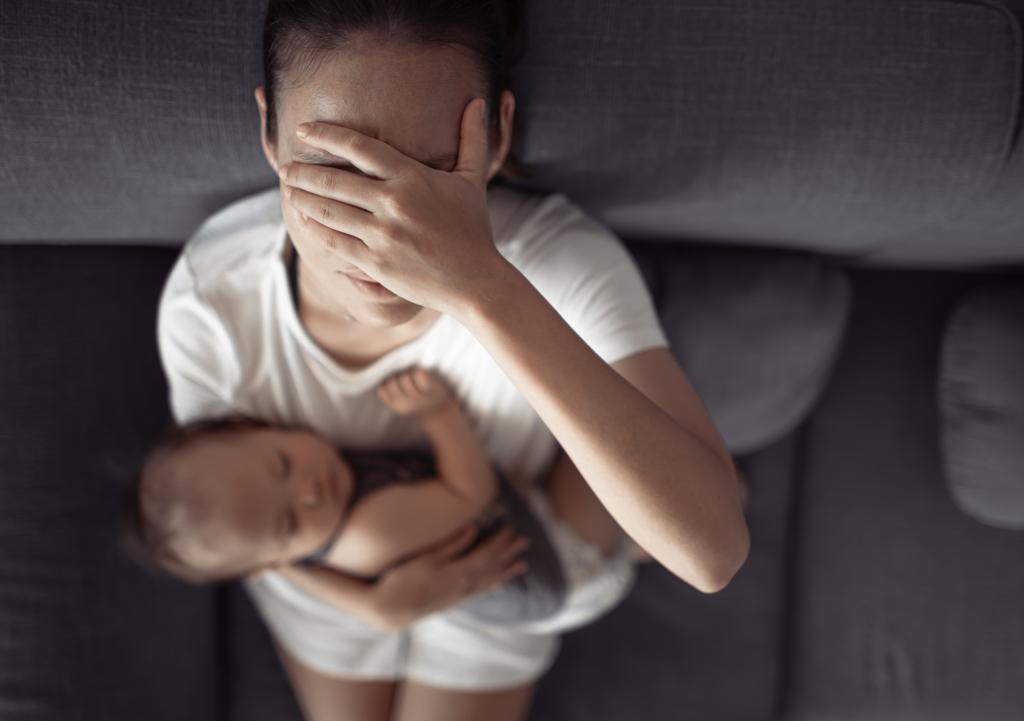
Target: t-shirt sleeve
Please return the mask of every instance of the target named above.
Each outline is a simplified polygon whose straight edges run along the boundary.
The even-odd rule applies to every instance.
[[[615,234],[559,195],[550,204],[550,209],[539,217],[534,232],[538,234],[520,269],[581,338],[603,359],[610,364],[640,351],[669,345],[657,315],[651,294],[636,263]]]
[[[159,352],[169,389],[169,403],[174,420],[180,424],[203,418],[225,415],[231,411],[232,390],[238,378],[238,367],[230,337],[217,313],[199,293],[188,263],[187,252],[182,252],[165,285],[158,310],[157,335]]]

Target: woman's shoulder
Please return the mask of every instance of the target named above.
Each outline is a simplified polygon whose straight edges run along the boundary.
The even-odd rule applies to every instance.
[[[630,262],[625,246],[614,232],[562,192],[536,193],[502,185],[492,188],[492,228],[499,251],[534,283],[552,282],[561,285],[575,277],[602,274]]]
[[[218,210],[204,221],[185,243],[179,262],[185,265],[196,290],[201,292],[224,287],[227,277],[251,276],[256,278],[269,267],[282,245],[285,229],[280,209],[280,190],[274,187],[236,200]]]
[[[532,191],[505,184],[494,184],[488,190],[488,201],[495,242],[501,248],[512,250],[540,236],[552,226],[572,220],[583,214],[581,209],[564,194],[559,192]]]

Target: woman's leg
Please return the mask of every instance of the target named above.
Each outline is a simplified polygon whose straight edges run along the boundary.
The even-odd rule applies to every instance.
[[[279,644],[275,641],[274,645],[291,684],[306,721],[390,721],[397,687],[397,683],[392,681],[357,681],[324,675],[306,666],[293,657]]]
[[[521,721],[525,719],[535,687],[534,683],[506,690],[473,692],[457,691],[438,688],[411,681],[401,683],[398,691],[397,706],[392,721]]]

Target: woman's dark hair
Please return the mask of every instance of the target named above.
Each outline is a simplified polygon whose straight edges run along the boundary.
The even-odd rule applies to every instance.
[[[144,471],[151,461],[167,454],[182,450],[199,438],[210,434],[269,427],[267,423],[251,417],[233,415],[170,426],[147,455],[145,461],[125,479],[123,488],[120,527],[120,546],[127,556],[150,571],[169,573],[180,579],[194,583],[204,583],[226,580],[230,575],[206,574],[190,567],[175,554],[172,547],[176,538],[174,530],[160,523],[166,520],[170,499],[161,497],[159,489],[143,488]],[[144,506],[157,509],[155,513],[145,513]]]
[[[276,100],[285,71],[305,70],[315,63],[324,52],[339,48],[355,35],[369,32],[397,40],[429,45],[458,45],[469,51],[480,69],[485,90],[492,138],[499,130],[501,92],[510,86],[510,71],[525,50],[525,0],[269,0],[263,34],[263,62],[268,138],[276,143]],[[530,178],[530,172],[511,150],[500,174],[514,180]]]

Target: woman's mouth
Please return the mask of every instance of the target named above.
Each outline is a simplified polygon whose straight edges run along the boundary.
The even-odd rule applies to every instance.
[[[361,293],[369,297],[377,299],[385,299],[398,297],[395,294],[377,282],[365,280],[346,274],[346,276]]]

